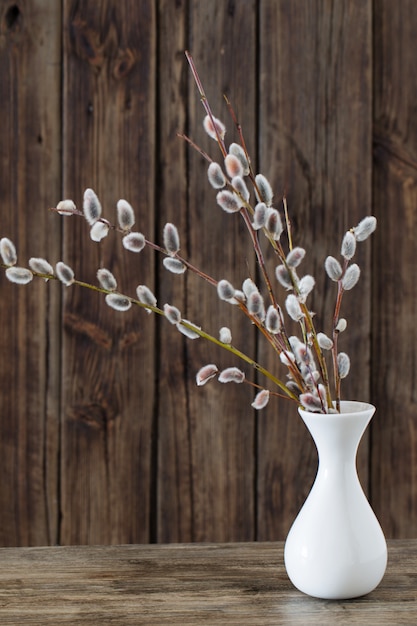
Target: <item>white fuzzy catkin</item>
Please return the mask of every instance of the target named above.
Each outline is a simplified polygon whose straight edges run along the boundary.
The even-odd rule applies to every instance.
[[[28,262],[30,269],[34,272],[38,274],[50,275],[53,276],[54,272],[53,268],[50,263],[46,260],[42,258],[37,258],[31,257]]]
[[[345,331],[347,327],[347,320],[344,318],[340,318],[337,323],[335,329],[335,331],[340,333]]]
[[[172,305],[166,304],[165,303],[163,308],[166,319],[172,324],[179,324],[181,320],[181,313],[178,308]]]
[[[61,215],[65,216],[69,216],[73,215],[76,210],[76,206],[72,199],[64,199],[59,202],[56,207],[56,211]]]
[[[265,307],[263,298],[258,291],[253,291],[247,299],[247,308],[249,313],[254,316],[258,317],[262,322],[265,318]]]
[[[357,241],[363,241],[369,237],[375,230],[377,225],[377,219],[373,216],[368,216],[363,219],[354,229],[354,234]]]
[[[174,256],[179,251],[180,247],[180,240],[177,227],[171,223],[166,223],[163,230],[163,240],[164,246],[169,255]]]
[[[275,241],[279,241],[280,238],[283,231],[283,226],[281,218],[279,213],[276,209],[270,208],[267,211],[265,218],[265,227],[272,236]]]
[[[138,253],[142,251],[146,244],[145,238],[143,234],[138,232],[131,232],[123,237],[122,242],[124,248],[132,252]]]
[[[314,288],[315,284],[315,280],[313,276],[309,275],[304,275],[298,283],[299,298],[302,303],[305,303],[308,296]]]
[[[230,328],[226,327],[221,327],[219,331],[219,339],[222,343],[230,345],[232,342],[232,337]]]
[[[242,285],[242,289],[245,296],[247,298],[254,292],[259,292],[258,288],[254,282],[251,278],[246,278],[248,279],[245,279]]]
[[[56,264],[55,269],[56,275],[61,282],[66,286],[70,286],[74,281],[74,273],[71,267],[70,267],[61,261]]]
[[[351,260],[355,254],[356,248],[356,237],[351,231],[347,231],[344,236],[342,242],[341,251],[341,255],[347,260]]]
[[[5,265],[10,266],[15,265],[17,261],[17,256],[16,249],[12,241],[8,237],[4,237],[0,239],[0,253],[2,260]]]
[[[217,194],[216,199],[218,204],[225,212],[229,213],[233,213],[238,212],[241,208],[242,204],[240,200],[237,195],[227,190],[222,190]]]
[[[85,190],[83,198],[83,213],[86,219],[91,226],[101,217],[102,209],[100,202],[96,194],[92,189],[89,188]]]
[[[97,278],[102,288],[108,291],[115,291],[117,288],[117,282],[114,276],[108,269],[104,268],[100,268],[97,272]]]
[[[124,199],[118,200],[116,209],[117,211],[117,218],[119,226],[122,230],[130,230],[134,225],[135,221],[135,217],[133,209],[129,202]]]
[[[268,331],[272,334],[277,334],[281,331],[282,327],[280,315],[275,306],[271,305],[268,308],[266,315],[265,324]]]
[[[10,282],[23,285],[27,284],[32,281],[33,277],[32,273],[29,269],[15,266],[11,266],[5,270],[5,274],[7,278]]]
[[[222,189],[226,184],[226,178],[219,164],[215,162],[213,162],[209,165],[207,173],[209,182],[211,186],[215,189]]]
[[[264,175],[258,174],[255,178],[256,187],[255,190],[256,196],[259,202],[264,202],[267,206],[271,206],[273,198],[272,188],[269,182]]]
[[[235,293],[235,290],[232,284],[228,281],[223,279],[218,282],[217,287],[217,292],[220,299],[226,301],[230,300],[234,297]]]
[[[287,296],[285,303],[286,309],[290,317],[295,321],[299,322],[304,316],[299,302],[297,298],[293,293]]]
[[[330,350],[333,346],[333,342],[325,333],[321,332],[320,331],[317,335],[317,340],[320,348],[326,350]]]
[[[337,360],[338,372],[339,376],[342,380],[344,378],[348,375],[350,368],[350,360],[349,356],[345,353],[344,352],[340,352],[337,356]]]
[[[242,371],[236,367],[230,367],[223,370],[220,374],[218,378],[219,382],[224,383],[234,382],[235,383],[243,383],[245,379],[245,375],[243,371]]]
[[[287,269],[284,265],[280,265],[276,267],[275,272],[276,277],[278,281],[281,285],[287,289],[291,289],[294,287],[293,286],[290,275]]]
[[[154,307],[157,305],[157,300],[155,296],[151,290],[145,285],[138,285],[136,289],[136,293],[139,301],[143,304]],[[148,309],[149,313],[151,311]]]
[[[166,269],[172,273],[177,274],[183,274],[186,270],[187,268],[185,264],[184,264],[178,259],[171,257],[168,256],[163,259],[163,264],[165,268]]]
[[[100,221],[96,221],[92,226],[90,230],[90,237],[94,242],[99,242],[107,236],[109,231],[109,226],[105,223]]]
[[[215,364],[207,364],[198,371],[196,375],[196,382],[197,386],[202,386],[204,385],[217,375],[219,370]]]
[[[132,305],[131,300],[127,297],[120,294],[115,293],[111,293],[106,295],[105,300],[106,304],[115,310],[122,312],[126,311],[130,309]]]
[[[254,230],[258,230],[265,226],[267,211],[268,210],[264,202],[259,202],[255,207],[252,226]]]
[[[245,202],[248,202],[250,198],[250,193],[247,186],[245,182],[241,176],[236,176],[232,179],[231,184],[234,189]]]
[[[332,256],[328,256],[325,261],[325,270],[327,274],[330,279],[337,282],[341,278],[343,271],[339,261]]]
[[[356,264],[351,264],[346,270],[344,275],[342,279],[342,286],[345,291],[352,289],[357,283],[360,277],[360,267]]]
[[[196,339],[200,337],[199,333],[194,331],[193,328],[201,330],[200,329],[200,328],[190,322],[189,320],[183,319],[180,323],[176,325],[176,328],[184,335],[188,338],[191,339]],[[182,322],[189,324],[192,328],[190,328],[186,326],[184,326]]]

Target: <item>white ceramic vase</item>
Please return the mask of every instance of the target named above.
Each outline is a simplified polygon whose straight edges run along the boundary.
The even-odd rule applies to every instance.
[[[360,440],[375,411],[375,407],[367,403],[343,401],[340,414],[315,414],[299,409],[300,414],[315,442],[318,451],[319,465],[315,482],[305,503],[290,529],[285,545],[285,565],[289,578],[299,590],[309,595],[326,599],[346,599],[364,595],[372,591],[382,580],[387,565],[387,547],[382,529],[364,494],[358,478],[356,467],[356,455]]]

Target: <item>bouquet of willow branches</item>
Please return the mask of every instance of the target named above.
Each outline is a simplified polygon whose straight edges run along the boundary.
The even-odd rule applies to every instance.
[[[243,135],[230,102],[226,99],[232,119],[237,129],[239,140],[227,146],[225,140],[226,127],[213,114],[191,56],[186,55],[205,110],[204,127],[209,136],[216,142],[220,151],[220,161],[214,160],[186,136],[182,135],[208,162],[208,182],[217,191],[216,200],[222,210],[243,220],[260,269],[261,286],[248,277],[238,290],[225,278],[214,279],[180,255],[180,240],[177,228],[170,222],[163,229],[163,245],[156,244],[134,229],[135,217],[132,206],[123,198],[117,202],[117,223],[113,224],[103,217],[100,201],[92,189],[84,191],[82,211],[78,210],[72,200],[62,200],[53,210],[62,216],[83,215],[90,226],[91,240],[100,242],[111,230],[121,234],[124,249],[139,254],[146,245],[163,255],[164,268],[176,275],[190,270],[214,286],[220,299],[238,308],[265,337],[284,367],[287,376],[279,378],[233,345],[230,328],[222,327],[217,338],[182,316],[180,310],[172,304],[166,303],[159,308],[155,294],[145,285],[138,285],[135,298],[122,293],[112,272],[105,267],[97,270],[98,286],[77,279],[69,265],[59,260],[54,267],[44,258],[30,258],[27,267],[18,267],[15,246],[8,237],[0,239],[1,264],[8,279],[13,283],[28,284],[34,277],[59,280],[66,286],[77,285],[103,293],[108,306],[122,312],[135,305],[162,316],[189,339],[202,338],[220,346],[251,366],[266,377],[265,387],[249,381],[242,370],[234,366],[220,371],[215,364],[204,365],[196,375],[197,385],[203,385],[216,376],[221,383],[249,383],[257,389],[252,406],[256,409],[265,408],[271,395],[288,397],[308,411],[326,413],[339,412],[341,380],[349,373],[350,360],[346,352],[338,352],[338,335],[346,329],[347,322],[340,314],[343,294],[355,286],[360,276],[360,266],[352,262],[358,242],[365,240],[376,228],[376,218],[369,216],[345,233],[341,246],[341,260],[328,256],[323,263],[327,276],[338,285],[330,336],[317,330],[307,303],[315,284],[313,276],[299,272],[306,253],[303,248],[293,245],[288,209],[284,197],[281,211],[273,206],[273,192],[265,175],[254,173]],[[264,236],[276,255],[275,280],[288,291],[282,308],[274,295],[273,281],[268,273],[259,239]],[[300,336],[289,335],[286,330],[284,310],[290,319],[298,323]]]

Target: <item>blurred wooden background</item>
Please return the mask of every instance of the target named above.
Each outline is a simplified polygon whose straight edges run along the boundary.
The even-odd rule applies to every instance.
[[[416,401],[417,287],[416,283],[417,161],[417,12],[413,0],[85,0],[0,0],[0,234],[15,241],[22,266],[31,255],[69,262],[80,279],[94,281],[99,265],[112,269],[122,290],[133,295],[136,285],[145,283],[157,293],[159,303],[175,303],[187,317],[216,335],[220,326],[232,326],[233,342],[276,372],[283,371],[241,317],[191,274],[180,277],[164,272],[161,259],[147,249],[137,256],[123,251],[118,236],[93,245],[83,219],[63,219],[46,209],[69,196],[80,206],[84,189],[91,186],[100,196],[107,219],[115,220],[115,202],[122,196],[134,205],[139,230],[160,243],[164,222],[173,221],[181,232],[183,255],[217,279],[226,278],[239,285],[256,267],[239,218],[222,213],[207,182],[205,161],[176,136],[183,131],[216,157],[215,144],[202,132],[203,111],[183,53],[190,48],[216,115],[228,123],[228,142],[237,139],[222,94],[227,94],[236,109],[254,163],[272,182],[278,203],[287,194],[296,242],[309,250],[305,269],[317,278],[313,307],[327,332],[335,294],[323,273],[324,256],[338,254],[343,232],[371,212],[380,220],[377,233],[359,249],[358,261],[363,271],[359,285],[346,297],[344,311],[350,325],[341,345],[352,357],[352,372],[344,387],[344,397],[373,401],[378,411],[360,449],[359,474],[388,538],[417,536],[417,410]],[[291,403],[273,402],[258,414],[249,407],[253,396],[249,386],[195,385],[194,375],[202,364],[240,365],[203,341],[187,341],[167,323],[135,309],[121,315],[107,308],[99,294],[40,281],[19,288],[0,275],[0,545],[269,540],[284,538],[311,485],[316,469],[316,452]]]

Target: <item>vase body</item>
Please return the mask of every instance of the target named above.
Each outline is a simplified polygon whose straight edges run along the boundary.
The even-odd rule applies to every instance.
[[[317,476],[309,495],[291,528],[285,544],[285,564],[289,578],[300,591],[312,596],[328,599],[345,599],[365,595],[374,589],[382,579],[387,565],[387,547],[382,529],[361,487],[356,470],[356,455],[360,440],[376,409],[370,404],[346,401],[341,403],[341,414],[315,414],[299,409],[300,414],[316,444],[319,460]]]

